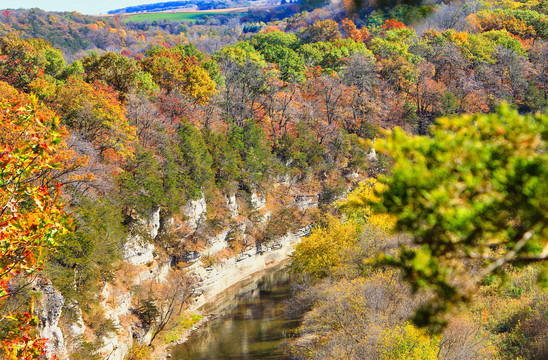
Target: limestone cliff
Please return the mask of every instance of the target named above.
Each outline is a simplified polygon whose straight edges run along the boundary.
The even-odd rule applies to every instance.
[[[82,345],[93,341],[100,345],[96,351],[100,359],[123,360],[134,344],[149,344],[153,335],[153,326],[147,326],[137,315],[139,305],[151,292],[161,298],[163,289],[169,289],[174,275],[182,274],[192,280],[191,296],[187,302],[187,311],[195,311],[233,285],[260,271],[273,267],[286,260],[293,250],[293,245],[310,232],[308,213],[317,207],[320,196],[318,189],[292,189],[284,184],[278,192],[262,193],[256,190],[246,194],[230,194],[208,201],[203,197],[190,201],[179,216],[165,214],[157,207],[146,217],[134,219],[134,231],[130,232],[125,240],[122,253],[123,261],[115,272],[113,281],[104,283],[101,292],[95,296],[104,317],[112,329],[101,333],[89,326],[83,318],[79,304],[67,303],[61,294],[47,281],[41,284],[40,329],[41,335],[51,340],[48,353],[57,355],[59,359],[71,359]]]

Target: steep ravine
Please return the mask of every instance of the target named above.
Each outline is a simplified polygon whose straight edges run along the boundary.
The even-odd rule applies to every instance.
[[[236,256],[223,257],[216,255],[228,250],[235,231],[245,233],[248,219],[240,214],[241,209],[235,196],[226,196],[225,203],[232,221],[230,226],[223,229],[207,239],[205,246],[193,251],[187,251],[183,259],[176,259],[155,246],[154,239],[158,236],[161,226],[167,224],[171,226],[170,231],[177,235],[181,227],[192,230],[198,228],[205,218],[208,206],[204,198],[192,201],[184,208],[184,223],[176,225],[172,218],[162,219],[160,209],[155,210],[145,219],[141,220],[141,228],[145,230],[138,235],[128,236],[123,249],[123,264],[117,272],[113,283],[105,283],[97,298],[106,318],[116,327],[117,331],[106,334],[103,338],[103,346],[99,349],[100,359],[122,360],[127,356],[134,342],[144,344],[150,341],[151,333],[143,329],[135,315],[135,289],[153,280],[158,283],[165,283],[173,272],[173,265],[177,264],[196,280],[194,293],[187,311],[192,312],[209,302],[230,287],[258,272],[277,266],[287,259],[293,250],[293,245],[309,233],[310,227],[306,226],[263,244],[249,246],[237,252]],[[70,359],[79,341],[83,339],[94,340],[94,334],[84,321],[78,304],[67,303],[63,296],[45,279],[39,288],[42,293],[39,310],[41,335],[49,339],[48,355],[57,355],[59,359]],[[267,222],[273,209],[269,209],[265,197],[253,192],[249,198],[249,206]],[[302,211],[317,207],[318,195],[294,196],[293,207],[299,207]],[[162,344],[155,353],[161,354]],[[183,237],[178,240],[183,242],[188,240]],[[215,258],[214,262],[203,260]],[[71,316],[66,316],[69,307]]]

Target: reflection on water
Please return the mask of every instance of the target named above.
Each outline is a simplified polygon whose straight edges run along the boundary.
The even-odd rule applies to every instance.
[[[290,332],[298,326],[299,321],[288,319],[283,312],[283,301],[289,297],[289,285],[290,277],[285,270],[270,271],[260,278],[233,289],[231,296],[226,296],[215,304],[216,309],[205,309],[220,315],[195,332],[186,343],[176,346],[172,350],[172,358],[179,360],[214,360],[237,359],[254,360],[258,359],[281,360],[287,359],[277,348],[286,333]]]

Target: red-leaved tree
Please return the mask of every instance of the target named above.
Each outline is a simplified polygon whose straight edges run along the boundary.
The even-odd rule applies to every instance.
[[[35,97],[11,91],[2,93],[16,96],[10,99],[0,98],[0,306],[10,297],[10,282],[17,276],[28,276],[42,267],[44,250],[53,248],[58,245],[60,236],[69,231],[71,226],[70,218],[63,210],[59,200],[60,188],[49,189],[40,181],[45,170],[56,168],[54,156],[62,141],[61,136],[57,129],[59,120],[51,111],[40,105]],[[1,343],[0,351],[5,359],[36,359],[45,354],[46,339],[40,339],[36,330],[38,319],[33,313],[33,304],[27,312],[10,313],[4,316],[2,321],[8,324],[8,331]]]

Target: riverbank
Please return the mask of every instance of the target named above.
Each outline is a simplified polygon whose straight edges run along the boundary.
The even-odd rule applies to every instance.
[[[198,279],[196,293],[198,294],[190,305],[188,311],[192,312],[198,310],[206,304],[211,302],[217,297],[229,288],[262,271],[274,268],[278,266],[289,259],[290,254],[294,252],[294,245],[298,243],[301,239],[309,234],[311,230],[311,226],[306,226],[294,233],[289,233],[268,244],[259,245],[239,254],[239,257],[224,259],[210,266],[206,266],[201,262],[198,261],[187,268],[188,274]]]
[[[206,306],[205,311],[214,314],[210,319],[199,328],[195,329],[187,342],[170,348],[171,359],[178,360],[213,360],[258,359],[285,360],[286,356],[279,350],[279,345],[299,324],[301,320],[285,317],[284,302],[289,297],[291,292],[290,287],[291,277],[286,268],[282,265],[262,272],[230,288],[219,297],[215,302]]]
[[[196,314],[204,316],[201,320],[181,335],[179,339],[172,343],[156,345],[152,359],[164,359],[169,358],[167,349],[175,344],[182,344],[197,330],[209,321],[215,318],[215,312],[205,308],[221,301],[231,289],[236,289],[263,276],[266,271],[283,267],[288,261],[291,254],[294,250],[294,245],[310,233],[311,227],[307,226],[294,233],[290,233],[266,245],[261,245],[242,253],[236,258],[229,258],[207,267],[200,261],[195,262],[186,268],[188,274],[195,277],[198,281],[196,291],[197,295],[191,301],[189,307],[184,311],[188,314]]]

